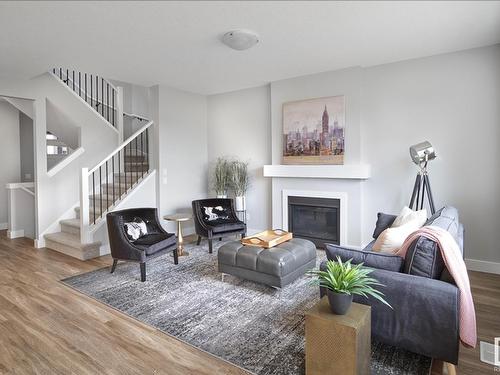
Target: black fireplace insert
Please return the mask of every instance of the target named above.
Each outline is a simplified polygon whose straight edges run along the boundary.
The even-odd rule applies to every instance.
[[[288,230],[293,233],[294,237],[302,238],[310,240],[319,248],[324,248],[324,243],[340,244],[340,199],[288,196]]]

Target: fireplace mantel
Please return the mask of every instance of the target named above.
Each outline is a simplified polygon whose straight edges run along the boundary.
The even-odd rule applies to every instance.
[[[370,178],[371,172],[370,164],[348,164],[346,165],[264,165],[263,172],[264,177],[295,178],[345,179],[353,179],[362,180]]]

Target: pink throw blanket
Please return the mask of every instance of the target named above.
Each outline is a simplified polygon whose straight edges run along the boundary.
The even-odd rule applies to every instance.
[[[446,266],[460,291],[459,300],[460,309],[459,314],[459,318],[460,340],[464,346],[475,348],[477,339],[475,310],[471,292],[469,280],[466,267],[460,250],[457,243],[450,233],[441,228],[433,226],[426,226],[412,233],[405,241],[402,246],[395,254],[405,258],[407,251],[410,246],[418,237],[423,236],[437,243]]]

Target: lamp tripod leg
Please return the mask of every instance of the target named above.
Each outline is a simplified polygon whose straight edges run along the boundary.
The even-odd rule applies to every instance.
[[[435,212],[435,206],[431,189],[430,184],[429,176],[426,174],[424,177],[424,186],[426,186],[427,190],[427,194],[430,208],[431,212],[431,214],[434,214]]]
[[[413,209],[413,206],[415,202],[415,198],[416,200],[416,208],[418,208],[419,197],[420,193],[421,177],[420,173],[418,173],[416,177],[413,190],[410,201],[409,208]]]

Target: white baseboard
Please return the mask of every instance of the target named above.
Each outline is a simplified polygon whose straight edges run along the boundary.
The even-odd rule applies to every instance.
[[[495,262],[485,261],[473,259],[466,259],[465,262],[468,270],[489,273],[496,274],[500,274],[500,263]]]
[[[8,223],[0,223],[0,230],[4,230],[8,229]]]
[[[45,239],[44,237],[40,237],[40,239],[35,239],[34,242],[34,247],[37,248],[42,248],[46,247],[45,244]]]
[[[7,232],[7,236],[9,239],[13,239],[17,238],[24,237],[24,233],[25,234],[23,229],[19,230],[11,231],[9,229]]]
[[[111,253],[110,249],[110,245],[108,244],[104,244],[106,245],[102,245],[99,250],[99,256],[102,256],[107,255]]]

